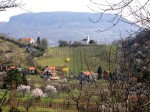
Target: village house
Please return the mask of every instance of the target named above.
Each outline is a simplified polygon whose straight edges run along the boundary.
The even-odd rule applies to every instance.
[[[49,78],[50,75],[50,79],[53,80],[58,80],[59,78],[59,76],[57,76],[56,66],[45,66],[47,67],[43,70],[45,71],[42,71],[42,74],[46,79]]]
[[[16,69],[17,67],[18,66],[13,66],[15,65],[7,67],[7,71]]]
[[[35,44],[35,42],[33,38],[22,38],[21,40],[26,43],[31,44]]]
[[[36,69],[34,68],[36,67],[29,67],[28,70],[31,74],[34,74]]]

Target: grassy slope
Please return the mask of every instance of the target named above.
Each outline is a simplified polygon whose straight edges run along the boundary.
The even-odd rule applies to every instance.
[[[71,59],[71,63],[70,61],[69,67],[74,74],[77,75],[79,72],[88,70],[87,65],[89,65],[91,71],[95,71],[96,72],[99,65],[101,65],[103,69],[108,69],[108,62],[106,62],[106,58],[105,60],[107,54],[103,52],[106,52],[104,51],[109,50],[110,47],[112,47],[112,49],[116,49],[115,46],[84,46],[82,47],[72,47],[68,48],[68,47],[61,48],[55,47],[57,48],[50,48],[45,56],[41,58],[36,61],[38,65],[44,66],[49,65],[61,66],[65,65],[64,59],[68,57],[72,58]],[[111,69],[113,67],[112,63],[111,65]],[[112,59],[112,56],[111,57]]]
[[[5,54],[9,57],[12,57],[13,63],[9,64],[12,65],[19,65],[20,61],[21,62],[21,66],[24,67],[28,67],[27,61],[26,58],[28,55],[28,53],[26,53],[24,48],[21,48],[14,44],[10,42],[6,41],[5,42],[1,42],[0,44],[1,44],[0,50],[4,52],[6,51],[10,51],[12,52]],[[2,58],[2,60],[4,59],[6,58]]]

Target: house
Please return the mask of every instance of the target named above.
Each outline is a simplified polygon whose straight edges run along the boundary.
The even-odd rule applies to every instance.
[[[17,68],[17,66],[11,66],[8,68],[12,70]]]
[[[18,67],[16,66],[9,66],[8,68],[7,66],[7,71],[16,69]]]
[[[83,71],[75,78],[77,79],[81,82],[80,83],[83,81],[89,81],[93,82],[97,80],[97,78],[98,74],[93,72],[87,71]]]
[[[22,41],[26,43],[32,44],[36,44],[35,43],[34,39],[30,38],[22,38]]]
[[[56,66],[47,66],[47,68],[43,71],[45,72],[47,71],[53,76],[57,75],[56,74]]]
[[[57,77],[56,70],[56,66],[46,66],[45,70],[42,72],[44,78],[47,79],[48,79],[50,75],[50,79],[53,80],[59,80],[60,79],[58,75]]]
[[[28,69],[31,74],[34,74],[35,72],[35,67],[29,67]]]
[[[86,36],[88,37],[81,40],[81,44],[86,45],[88,45],[90,40],[89,37],[90,36]]]
[[[84,72],[80,72],[86,76],[89,76],[93,74],[95,72],[86,71],[82,71]]]
[[[36,51],[36,50],[33,46],[27,45],[26,48],[27,53],[28,52],[32,51]]]

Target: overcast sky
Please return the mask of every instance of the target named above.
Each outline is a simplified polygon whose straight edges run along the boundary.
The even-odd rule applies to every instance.
[[[7,9],[6,11],[0,12],[0,21],[9,21],[9,18],[12,16],[17,15],[23,13],[28,13],[32,12],[30,13],[41,12],[47,12],[60,11],[64,11],[81,12],[94,12],[89,8],[93,8],[92,9],[100,11],[98,7],[92,3],[91,4],[90,0],[16,0],[18,1],[22,1],[20,2],[24,5],[20,8],[15,8]],[[111,3],[117,3],[123,0],[91,0],[94,1],[97,3],[102,3],[100,4],[108,3],[108,1]],[[142,3],[146,3],[143,1],[147,1],[145,0],[134,0],[134,1],[138,1],[138,2],[140,1],[140,5]]]
[[[0,21],[8,21],[10,17],[10,16],[17,15],[21,13],[29,13],[30,11],[33,12],[45,12],[60,11],[64,11],[81,12],[93,12],[88,8],[88,4],[89,5],[91,4],[90,0],[19,0],[23,2],[21,3],[24,4],[21,8],[15,8],[7,9],[6,11],[0,12]],[[26,10],[23,10],[24,9]]]

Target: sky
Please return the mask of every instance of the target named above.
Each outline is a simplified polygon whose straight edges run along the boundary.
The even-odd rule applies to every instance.
[[[6,22],[10,20],[8,19],[12,16],[17,15],[23,13],[28,13],[32,12],[30,13],[41,12],[47,12],[60,11],[64,11],[81,12],[92,12],[92,10],[87,6],[91,4],[90,0],[20,0],[20,1],[18,0],[19,2],[22,1],[20,2],[24,5],[20,7],[22,8],[16,8],[6,9],[6,11],[0,12],[0,21],[4,21]]]
[[[15,1],[21,2],[22,6],[17,8],[14,8],[6,9],[6,11],[4,11],[0,12],[0,22],[7,22],[11,16],[17,15],[23,13],[28,13],[45,12],[61,11],[65,11],[80,12],[94,12],[90,9],[92,9],[100,11],[100,9],[89,0],[17,0]],[[108,3],[108,0],[91,0],[97,3],[103,4]],[[109,3],[118,3],[123,0],[109,0]],[[133,0],[138,2],[140,1],[140,4],[144,3],[146,2],[143,2],[148,0]],[[124,0],[127,1],[129,0]],[[131,19],[130,17],[129,19]],[[0,0],[1,1],[3,0]]]

